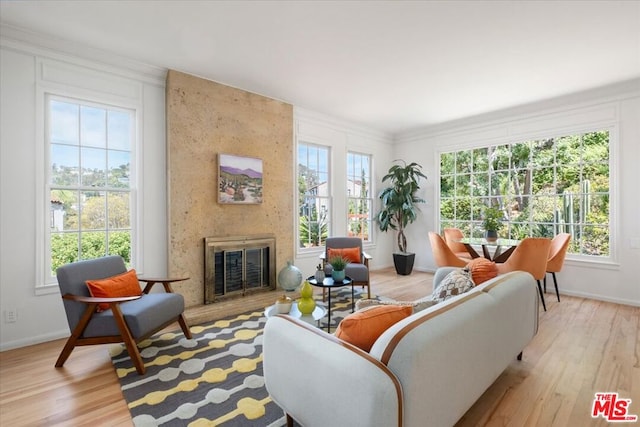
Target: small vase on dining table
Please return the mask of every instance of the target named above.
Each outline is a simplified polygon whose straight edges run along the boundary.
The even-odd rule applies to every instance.
[[[487,242],[493,242],[497,241],[498,237],[497,232],[496,230],[486,230],[485,234],[485,238]]]

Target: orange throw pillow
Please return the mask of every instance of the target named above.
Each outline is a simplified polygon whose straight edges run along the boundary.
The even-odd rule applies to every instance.
[[[86,284],[92,297],[110,298],[134,296],[138,296],[142,294],[139,282],[137,278],[136,271],[133,269],[125,273],[104,279],[96,280],[87,280]],[[104,311],[110,308],[109,303],[102,303],[98,305],[98,311]]]
[[[484,282],[497,276],[498,274],[498,269],[496,263],[487,259],[482,257],[479,257],[474,259],[467,264],[467,268],[470,270],[473,282],[476,286]]]
[[[335,336],[368,352],[381,334],[394,324],[412,314],[413,310],[412,306],[406,305],[381,305],[377,306],[372,306],[353,313],[345,317],[338,326],[335,332]]]
[[[361,255],[359,246],[352,248],[329,248],[327,252],[327,261],[336,256],[341,256],[346,259],[351,263],[361,263]]]

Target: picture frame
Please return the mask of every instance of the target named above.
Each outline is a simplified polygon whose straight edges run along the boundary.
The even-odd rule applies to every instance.
[[[219,153],[218,158],[218,202],[221,204],[261,204],[263,199],[263,166],[262,159],[250,157]]]

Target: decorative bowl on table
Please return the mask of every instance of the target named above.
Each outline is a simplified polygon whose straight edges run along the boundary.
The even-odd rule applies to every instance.
[[[277,300],[275,304],[276,312],[279,314],[288,314],[290,311],[292,307],[293,301],[289,296],[283,295]]]

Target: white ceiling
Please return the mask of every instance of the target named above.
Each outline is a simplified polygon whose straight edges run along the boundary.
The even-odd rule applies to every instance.
[[[154,66],[179,70],[393,134],[640,77],[640,1],[509,1],[150,1],[0,1],[0,23],[118,54]]]

